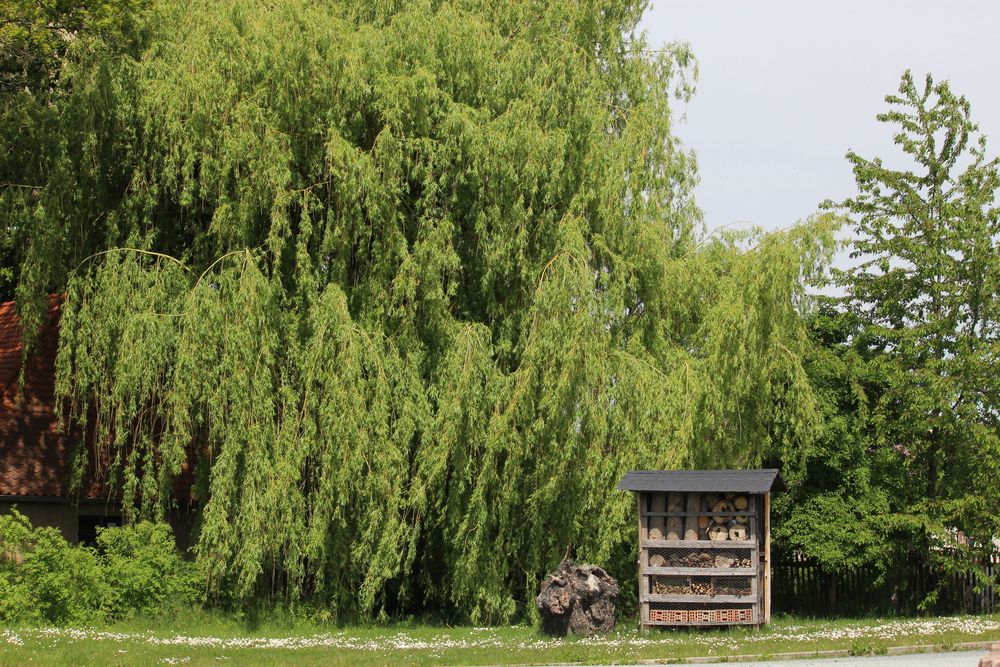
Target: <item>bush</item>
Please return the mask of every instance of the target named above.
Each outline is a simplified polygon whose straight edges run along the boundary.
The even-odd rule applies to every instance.
[[[47,622],[59,624],[92,622],[102,615],[101,610],[107,595],[108,588],[97,552],[90,548],[70,545],[54,527],[33,528],[26,517],[15,510],[0,518],[0,543],[3,549],[3,564],[0,568],[0,618],[6,621],[33,622]]]
[[[97,540],[109,589],[104,607],[110,616],[117,617],[135,614],[156,615],[178,610],[194,602],[197,590],[196,572],[192,563],[184,560],[176,548],[174,539],[170,526],[164,523],[143,522],[123,527],[99,529]]]
[[[102,529],[98,535],[98,549],[69,544],[55,527],[34,528],[25,516],[15,510],[0,518],[0,622],[78,624],[138,614],[151,615],[162,614],[190,604],[195,600],[197,588],[194,566],[182,558],[175,545],[171,530],[166,524],[145,522],[124,527]]]

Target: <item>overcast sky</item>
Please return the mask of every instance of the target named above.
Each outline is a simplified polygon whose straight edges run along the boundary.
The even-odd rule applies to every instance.
[[[909,67],[920,80],[929,71],[938,79],[950,79],[953,90],[969,98],[974,118],[991,141],[987,152],[996,156],[1000,146],[1000,2],[961,0],[716,1],[708,0],[654,0],[642,24],[652,48],[674,41],[688,41],[699,62],[700,74],[695,99],[686,107],[687,119],[676,131],[697,154],[702,180],[697,192],[708,229],[734,224],[782,228],[814,212],[821,200],[842,198],[854,192],[852,174],[844,156],[849,148],[867,157],[897,155],[887,127],[876,122],[874,116],[886,108],[883,97],[897,89],[901,72]]]

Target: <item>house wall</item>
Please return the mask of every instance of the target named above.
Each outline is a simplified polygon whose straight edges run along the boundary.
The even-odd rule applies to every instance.
[[[80,517],[120,517],[121,513],[117,503],[101,500],[81,500],[78,504],[61,499],[0,497],[0,515],[8,514],[14,507],[31,521],[33,526],[50,526],[59,529],[65,539],[72,543],[78,543]],[[196,512],[194,508],[183,508],[171,511],[166,519],[172,528],[179,549],[185,550],[191,545],[193,524]]]
[[[76,507],[68,503],[43,500],[16,499],[18,500],[0,500],[0,515],[9,513],[14,508],[29,519],[32,526],[51,526],[59,529],[63,536],[69,542],[77,542],[77,528],[79,524],[79,514]]]

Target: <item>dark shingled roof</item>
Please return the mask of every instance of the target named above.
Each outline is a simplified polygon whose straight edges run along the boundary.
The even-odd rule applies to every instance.
[[[678,470],[656,471],[631,471],[625,474],[617,486],[620,490],[638,491],[715,492],[741,492],[758,494],[785,490],[786,487],[777,469],[757,469],[753,470]]]

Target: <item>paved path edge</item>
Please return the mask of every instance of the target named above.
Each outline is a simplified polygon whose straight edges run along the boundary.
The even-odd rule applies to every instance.
[[[783,660],[852,657],[850,649],[829,650],[773,653],[775,654],[756,654],[713,656],[701,656],[677,659],[647,659],[637,661],[641,665],[702,664],[710,664],[728,662],[778,661]],[[888,647],[886,655],[898,655],[960,651],[967,651],[980,649],[989,650],[994,641],[977,641],[946,644],[934,644]]]

